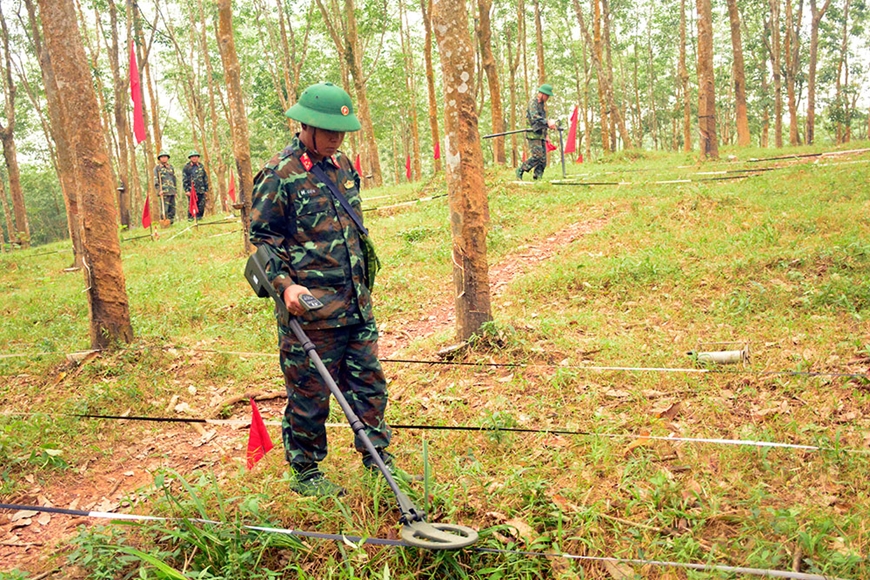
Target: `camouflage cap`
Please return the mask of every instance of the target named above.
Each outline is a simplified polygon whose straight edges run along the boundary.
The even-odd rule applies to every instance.
[[[161,150],[158,154],[157,158],[160,159],[160,158],[166,156],[164,157],[170,158],[171,157],[169,153],[165,150]]]
[[[188,159],[194,156],[200,156],[200,153],[196,150],[191,150],[188,155]]]
[[[547,83],[548,84],[543,84],[538,88],[538,92],[546,95],[551,97],[554,96],[553,88],[552,85]]]
[[[350,96],[341,88],[329,82],[324,82],[310,86],[303,92],[298,101],[285,114],[290,118],[310,126],[327,130],[343,132],[356,131],[361,129],[361,125],[353,110],[353,106]]]

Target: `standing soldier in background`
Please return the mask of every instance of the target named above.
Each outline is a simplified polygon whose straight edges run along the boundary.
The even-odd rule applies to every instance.
[[[547,163],[546,145],[547,129],[556,129],[555,121],[547,120],[545,105],[548,99],[553,96],[553,87],[549,84],[542,84],[538,89],[536,96],[531,101],[527,110],[527,116],[530,128],[526,133],[527,141],[530,152],[530,156],[521,166],[516,169],[516,176],[521,181],[524,173],[533,170],[533,180],[539,180],[542,176]]]
[[[201,156],[195,149],[188,154],[189,162],[183,167],[183,187],[188,196],[191,196],[192,185],[196,195],[197,219],[201,219],[204,213],[209,187],[208,177],[203,165],[199,161]],[[193,220],[194,216],[188,211],[188,221]]]
[[[164,150],[158,154],[158,164],[154,169],[154,187],[161,199],[161,219],[168,219],[170,224],[174,223],[176,212],[176,203],[175,198],[177,191],[177,186],[174,168],[169,162],[170,157],[169,153]]]

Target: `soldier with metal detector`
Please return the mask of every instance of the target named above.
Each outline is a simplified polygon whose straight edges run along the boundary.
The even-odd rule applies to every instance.
[[[542,176],[547,164],[547,154],[546,149],[547,129],[556,129],[556,123],[552,120],[548,120],[545,106],[548,99],[553,96],[553,87],[549,84],[543,84],[538,88],[536,96],[531,100],[527,110],[527,116],[530,127],[526,132],[527,141],[531,156],[516,170],[517,179],[522,180],[524,172],[533,171],[533,180],[539,180]]]
[[[270,282],[320,350],[325,363],[362,422],[382,461],[393,470],[393,458],[386,450],[392,433],[383,416],[387,403],[386,379],[377,356],[377,330],[372,310],[370,269],[375,254],[367,252],[367,232],[363,226],[360,198],[360,178],[347,157],[339,151],[346,132],[361,129],[348,93],[329,82],[309,86],[285,115],[301,123],[301,129],[286,148],[272,158],[254,179],[251,242],[269,251],[266,269]],[[303,495],[342,495],[345,490],[326,479],[317,465],[327,456],[326,420],[329,413],[329,391],[307,359],[305,351],[286,325],[279,325],[280,361],[289,398],[282,427],[285,455],[296,476],[291,488]],[[371,456],[358,435],[354,442],[366,468],[375,469]],[[305,309],[299,298],[311,294],[322,302],[324,307],[312,312]]]

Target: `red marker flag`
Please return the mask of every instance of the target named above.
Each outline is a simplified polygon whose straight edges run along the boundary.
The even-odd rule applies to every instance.
[[[150,200],[150,193],[146,194],[146,198],[145,203],[143,208],[142,221],[142,227],[148,229],[151,225]]]
[[[145,127],[142,103],[142,93],[139,74],[133,42],[131,39],[130,43],[129,62],[130,84],[130,91],[133,104],[133,129],[136,146],[146,139],[146,131]]]
[[[267,452],[273,448],[273,445],[254,399],[251,398],[252,415],[247,448],[247,468],[250,470]]]
[[[411,159],[409,153],[406,157],[405,170],[406,168],[406,176],[407,180],[411,181]]]
[[[584,154],[580,153],[576,161],[576,163],[583,163],[584,161],[583,155]]]
[[[361,159],[360,154],[357,154],[355,160],[354,167],[358,174],[362,175]]]
[[[557,150],[559,148],[552,144],[551,142],[548,138],[546,141],[546,150],[549,152]]]
[[[195,183],[191,183],[191,190],[189,194],[189,207],[188,209],[189,217],[197,216],[198,213],[197,196],[195,188]]]
[[[527,156],[525,151],[523,151],[522,158],[522,162],[525,163]]]
[[[441,158],[440,145],[440,143],[436,142],[434,146],[434,159],[437,160]]]
[[[565,146],[564,153],[574,153],[576,150],[576,146],[579,111],[579,107],[575,105],[575,106],[570,119],[570,125],[567,137],[567,141]]]
[[[236,202],[235,187],[234,172],[231,171],[230,176],[230,182],[229,187],[228,194],[234,205]]]

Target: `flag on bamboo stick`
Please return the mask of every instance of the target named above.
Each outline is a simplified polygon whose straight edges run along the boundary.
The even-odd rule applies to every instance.
[[[234,172],[230,171],[230,181],[229,185],[228,194],[234,205],[236,202],[236,198]]]
[[[358,174],[362,175],[361,158],[360,154],[357,154],[355,160],[354,167]]]
[[[434,145],[434,159],[436,160],[440,159],[441,155],[440,148],[440,143],[436,142]]]
[[[525,163],[527,156],[525,151],[523,151],[522,158],[522,162]]]
[[[546,150],[549,152],[554,151],[558,149],[548,138],[546,141]]]
[[[574,153],[576,150],[576,145],[579,114],[579,107],[575,105],[570,120],[570,124],[564,151],[564,153]]]
[[[189,217],[197,216],[198,213],[197,196],[195,188],[195,183],[191,183],[191,190],[189,193],[189,207],[188,209]]]
[[[247,468],[250,470],[273,446],[267,430],[254,399],[250,398],[252,410],[252,416],[247,447]]]
[[[130,91],[133,104],[133,129],[136,146],[146,139],[146,132],[144,120],[142,101],[142,92],[140,82],[140,78],[137,64],[133,41],[130,41],[129,62],[130,84]]]
[[[150,201],[150,193],[146,195],[146,199],[144,204],[142,218],[141,222],[143,228],[150,228],[151,224]]]
[[[584,161],[583,155],[584,154],[580,153],[576,161],[576,163],[583,163]]]
[[[406,157],[405,167],[406,171],[406,177],[410,182],[411,178],[411,160],[410,155],[409,153]]]

